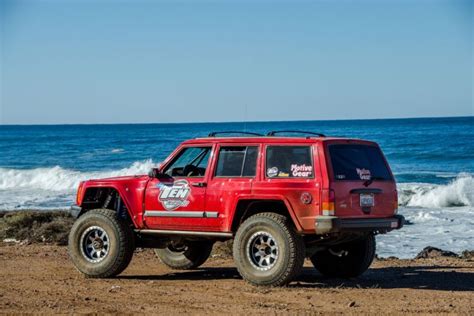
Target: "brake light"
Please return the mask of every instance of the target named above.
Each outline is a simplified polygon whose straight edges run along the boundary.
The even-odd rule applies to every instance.
[[[330,189],[323,189],[322,192],[322,215],[328,216],[332,216],[335,215],[335,194],[334,190]]]
[[[396,189],[394,192],[394,214],[396,215],[398,212],[398,193]]]
[[[83,189],[84,183],[83,181],[79,183],[79,186],[77,191],[76,200],[76,205],[78,205],[80,206],[82,202],[83,194]]]

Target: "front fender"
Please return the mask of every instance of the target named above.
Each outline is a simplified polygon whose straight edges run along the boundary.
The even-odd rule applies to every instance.
[[[117,192],[125,206],[129,216],[135,227],[136,228],[142,228],[143,226],[142,216],[143,210],[143,197],[147,182],[143,183],[135,181],[131,182],[119,182],[94,180],[90,182],[85,182],[83,186],[83,191],[81,204],[77,206],[81,208],[79,216],[86,212],[84,201],[84,199],[87,195],[88,190],[95,189],[112,189]],[[70,212],[77,212],[77,208],[72,207]]]

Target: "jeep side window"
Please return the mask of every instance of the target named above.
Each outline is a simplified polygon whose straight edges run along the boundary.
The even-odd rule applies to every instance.
[[[172,177],[203,177],[205,174],[209,159],[211,151],[211,147],[188,147],[183,149],[173,161],[168,165],[164,171],[164,173]]]
[[[266,152],[266,176],[269,178],[312,178],[314,173],[311,150],[311,146],[268,146]]]
[[[240,146],[236,147],[220,147],[215,176],[220,177],[253,177],[256,173],[256,166],[258,151],[258,146]]]

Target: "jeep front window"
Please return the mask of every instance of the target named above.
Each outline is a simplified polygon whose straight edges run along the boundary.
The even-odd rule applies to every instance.
[[[173,161],[165,168],[164,173],[170,176],[175,177],[201,177],[205,175],[206,170],[211,151],[211,147],[188,147],[183,149]]]

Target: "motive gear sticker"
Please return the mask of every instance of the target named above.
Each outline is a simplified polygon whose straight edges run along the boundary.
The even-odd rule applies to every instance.
[[[313,167],[309,165],[304,164],[300,165],[296,164],[292,164],[291,167],[291,172],[293,177],[310,177],[312,174]]]
[[[359,176],[361,180],[370,180],[371,178],[371,174],[370,170],[364,169],[362,169],[356,168],[357,173]]]
[[[175,210],[180,207],[186,207],[189,203],[188,197],[190,196],[191,190],[189,183],[185,180],[178,180],[173,183],[169,185],[159,182],[161,183],[156,184],[160,191],[158,199],[166,210],[171,211]]]

